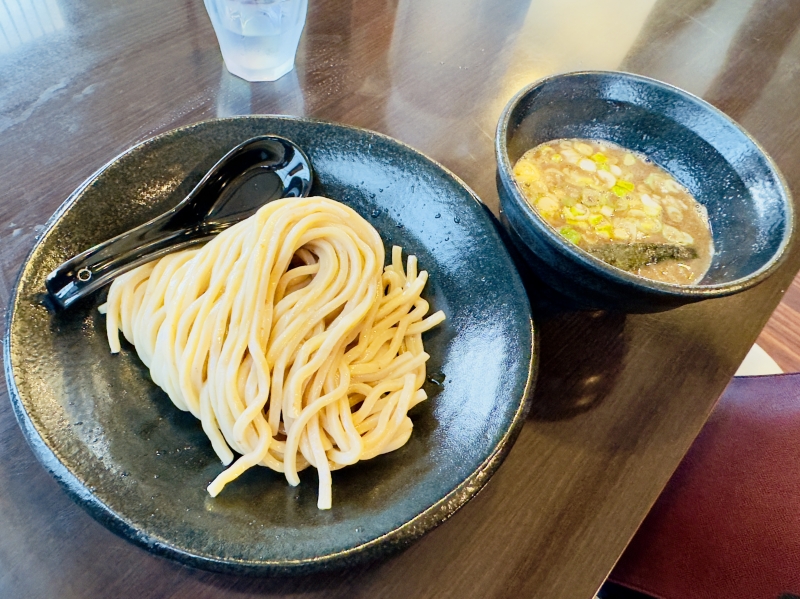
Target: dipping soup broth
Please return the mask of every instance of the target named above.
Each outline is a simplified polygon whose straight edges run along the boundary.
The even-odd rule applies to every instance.
[[[710,265],[713,254],[713,243],[706,209],[669,174],[644,156],[608,142],[584,139],[559,139],[544,143],[526,152],[513,167],[514,175],[527,200],[540,216],[565,238],[582,249],[614,266],[652,280],[675,284],[692,284],[702,279]]]

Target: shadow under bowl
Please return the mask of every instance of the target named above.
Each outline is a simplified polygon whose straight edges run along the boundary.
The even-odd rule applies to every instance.
[[[575,72],[544,78],[523,89],[505,106],[496,133],[497,185],[502,208],[512,237],[537,275],[578,307],[613,309],[635,312],[664,310],[685,303],[733,294],[751,287],[767,278],[778,267],[794,231],[794,213],[790,193],[777,167],[757,142],[729,117],[701,99],[660,81],[621,72]],[[568,241],[538,215],[526,199],[513,176],[513,165],[526,151],[542,143],[561,138],[582,138],[608,141],[645,155],[673,176],[707,209],[715,250],[710,268],[699,283],[688,285],[669,284],[650,280],[608,265]]]

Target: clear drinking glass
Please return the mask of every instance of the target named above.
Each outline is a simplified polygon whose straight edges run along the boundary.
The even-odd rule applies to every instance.
[[[231,73],[248,81],[274,81],[292,70],[299,41],[306,18],[308,0],[203,0],[217,36],[226,67]]]

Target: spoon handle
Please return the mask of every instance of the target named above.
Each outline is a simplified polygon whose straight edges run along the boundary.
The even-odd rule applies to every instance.
[[[91,248],[65,262],[47,276],[45,284],[50,295],[61,308],[66,308],[76,301],[109,283],[112,279],[141,265],[162,256],[204,242],[233,223],[220,223],[215,227],[205,227],[174,229],[168,226],[173,215],[171,211],[149,222]]]

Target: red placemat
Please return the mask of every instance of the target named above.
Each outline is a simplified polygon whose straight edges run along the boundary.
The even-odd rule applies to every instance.
[[[609,580],[663,599],[776,599],[787,594],[800,594],[800,373],[770,376],[733,378],[710,418],[618,563]]]

